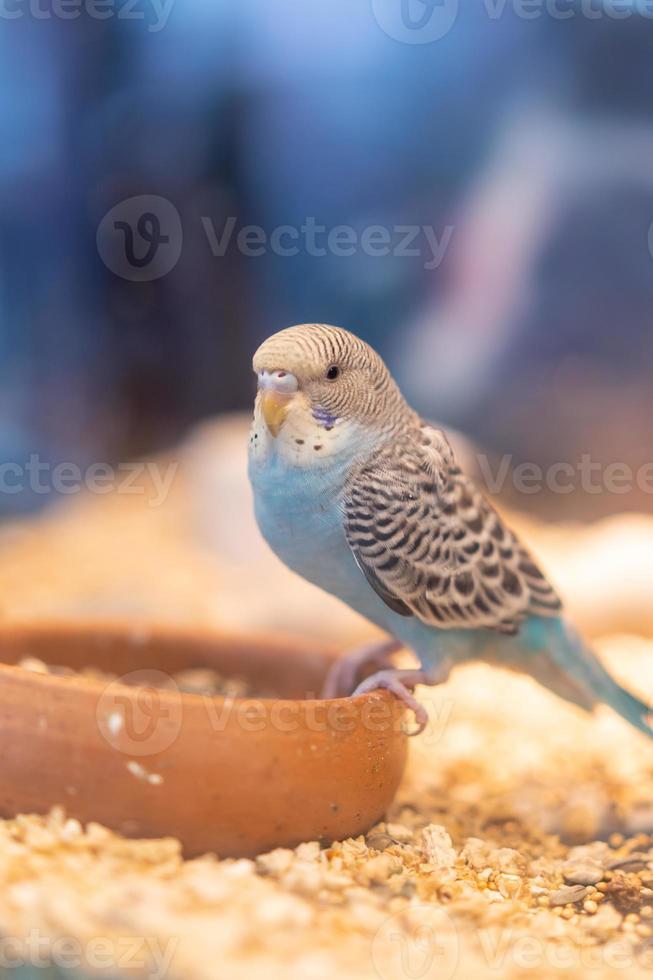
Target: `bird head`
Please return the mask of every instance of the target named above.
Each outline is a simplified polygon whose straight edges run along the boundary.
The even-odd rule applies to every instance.
[[[376,352],[356,336],[341,328],[320,324],[304,324],[284,329],[267,339],[257,350],[253,359],[253,368],[257,376],[258,388],[257,403],[270,433],[275,439],[290,418],[299,423],[303,417],[312,419],[329,431],[339,425],[347,424],[374,429],[387,426],[392,419],[409,411],[385,364]]]

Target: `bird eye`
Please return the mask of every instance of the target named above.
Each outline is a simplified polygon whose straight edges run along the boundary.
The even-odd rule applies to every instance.
[[[328,369],[326,373],[326,378],[331,381],[335,380],[339,376],[340,370],[337,365],[331,365]]]

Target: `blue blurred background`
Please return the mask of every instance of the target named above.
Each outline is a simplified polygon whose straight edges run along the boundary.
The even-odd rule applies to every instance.
[[[653,234],[653,4],[643,0],[473,0],[274,0],[128,0],[0,0],[0,460],[116,461],[169,447],[203,416],[249,406],[253,394],[250,354],[263,337],[288,324],[316,320],[346,326],[379,348],[422,413],[463,430],[487,450],[546,465],[590,453],[596,460],[642,466],[653,449]],[[651,498],[635,488],[629,494],[555,503],[574,515],[650,507]],[[0,495],[0,514],[32,509],[51,499],[25,493]]]

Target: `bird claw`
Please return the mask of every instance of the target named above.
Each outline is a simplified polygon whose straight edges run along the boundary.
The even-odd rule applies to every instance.
[[[388,640],[369,644],[345,656],[339,658],[331,667],[324,683],[321,695],[323,699],[329,699],[348,696],[354,691],[361,671],[366,667],[387,668],[391,668],[390,655],[400,649],[401,645],[396,640]]]
[[[433,683],[433,679],[427,672],[420,670],[406,670],[386,669],[373,674],[358,685],[354,692],[354,696],[383,688],[393,694],[414,713],[417,727],[410,735],[418,735],[425,729],[428,723],[429,717],[426,709],[414,696],[410,690],[420,683],[428,684]]]

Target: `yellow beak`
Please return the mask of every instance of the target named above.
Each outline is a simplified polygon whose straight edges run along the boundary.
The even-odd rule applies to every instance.
[[[281,392],[273,390],[264,390],[261,395],[261,401],[262,413],[267,426],[272,436],[276,438],[288,413],[291,401],[294,396],[294,392]]]

